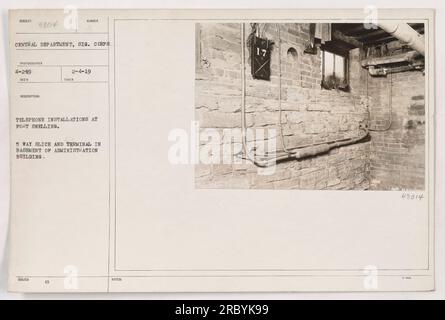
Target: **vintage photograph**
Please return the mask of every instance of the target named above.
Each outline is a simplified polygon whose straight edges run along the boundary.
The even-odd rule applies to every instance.
[[[398,20],[382,20],[375,23],[196,23],[195,118],[199,128],[199,163],[195,165],[195,188],[346,190],[425,190],[425,55],[424,24]]]

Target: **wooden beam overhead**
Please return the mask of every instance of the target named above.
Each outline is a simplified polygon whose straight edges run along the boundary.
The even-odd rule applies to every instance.
[[[381,44],[388,43],[392,41],[396,40],[398,39],[393,36],[389,35],[386,37],[384,37],[370,41],[363,42],[368,46],[379,45]]]
[[[383,35],[385,36],[389,34],[385,31],[381,29],[379,29],[374,31],[373,31],[361,34],[362,35],[357,36],[357,40],[361,41],[365,41],[370,38],[377,38],[382,36]]]
[[[348,36],[357,35],[359,35],[363,33],[363,31],[367,31],[367,30],[364,25],[365,24],[359,23],[360,24],[354,23],[342,23],[338,24],[334,24],[335,28],[336,29],[340,31],[344,34]],[[371,31],[376,29],[370,29]]]
[[[332,34],[333,39],[335,40],[339,40],[348,44],[352,46],[352,47],[363,48],[363,46],[362,42],[359,41],[353,37],[349,36],[346,35],[338,30],[334,30]]]

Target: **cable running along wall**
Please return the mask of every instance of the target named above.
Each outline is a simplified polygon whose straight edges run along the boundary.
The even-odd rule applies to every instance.
[[[392,72],[389,72],[389,76],[388,97],[388,115],[389,113],[388,125],[384,128],[372,128],[371,123],[370,105],[369,102],[369,72],[367,72],[366,83],[367,106],[367,109],[369,121],[369,131],[378,132],[382,132],[387,131],[391,128],[392,124],[392,85],[393,87],[392,80]]]

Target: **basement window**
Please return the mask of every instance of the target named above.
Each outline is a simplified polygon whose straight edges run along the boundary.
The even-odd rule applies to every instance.
[[[322,80],[321,84],[322,88],[329,90],[336,89],[336,90],[349,91],[348,59],[347,54],[340,54],[325,50],[322,50]]]

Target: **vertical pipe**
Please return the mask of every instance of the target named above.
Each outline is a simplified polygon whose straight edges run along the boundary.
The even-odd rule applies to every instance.
[[[278,22],[276,25],[277,32],[278,52],[278,96],[279,118],[279,123],[278,121],[280,132],[281,142],[282,148],[285,152],[289,154],[291,153],[286,146],[284,139],[283,125],[282,120],[282,84],[281,63],[281,36],[280,25]]]

